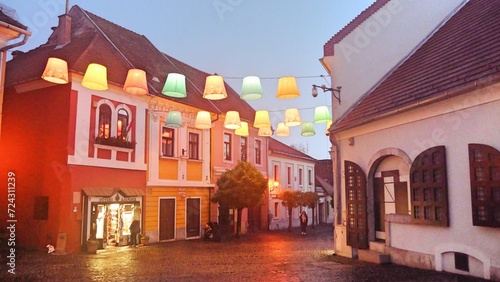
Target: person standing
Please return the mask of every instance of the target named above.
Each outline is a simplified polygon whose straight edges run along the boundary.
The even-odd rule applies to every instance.
[[[303,210],[300,216],[300,223],[302,234],[303,235],[307,234],[306,233],[306,229],[308,222],[308,217],[306,212],[304,211]]]
[[[129,227],[131,235],[131,243],[132,247],[137,247],[139,240],[138,241],[138,236],[140,232],[140,222],[136,219],[134,219]]]

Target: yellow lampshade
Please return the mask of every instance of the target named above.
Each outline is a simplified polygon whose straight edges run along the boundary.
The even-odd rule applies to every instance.
[[[127,76],[123,89],[126,92],[130,94],[137,95],[144,95],[148,93],[150,91],[148,91],[146,75],[145,71],[138,69],[130,69]]]
[[[271,127],[271,124],[268,111],[264,110],[258,110],[260,111],[256,111],[255,116],[254,123],[254,127],[257,128],[267,127]]]
[[[313,136],[315,135],[315,131],[312,122],[303,122],[301,128],[301,135],[307,137]]]
[[[242,91],[240,97],[245,100],[255,100],[259,99],[263,97],[263,92],[261,84],[259,77],[255,76],[248,76],[243,79],[242,87]]]
[[[272,133],[272,128],[270,127],[262,127],[264,128],[259,128],[258,132],[258,136],[260,136],[267,137],[272,136],[273,132]]]
[[[211,100],[218,100],[223,99],[227,97],[227,93],[225,87],[224,82],[222,77],[217,75],[211,75],[206,78],[206,82],[204,91],[203,96],[203,98]]]
[[[329,129],[333,122],[332,120],[331,120],[327,122],[325,133],[327,136],[330,134]]]
[[[295,77],[290,76],[288,77],[281,77],[279,80],[278,84],[278,88],[276,96],[278,98],[295,98],[299,96],[301,96],[300,95],[296,81]]]
[[[240,120],[239,112],[235,111],[228,111],[226,114],[224,123],[224,127],[228,129],[237,129],[241,127],[242,126]]]
[[[108,90],[107,77],[107,68],[102,65],[94,63],[88,64],[88,66],[85,74],[82,81],[82,85],[88,89],[97,90]]]
[[[185,83],[185,76],[181,74],[177,73],[169,73],[166,80],[165,84],[161,93],[167,96],[178,98],[183,98],[187,97],[187,95]]]
[[[68,75],[67,61],[58,58],[50,57],[47,62],[46,67],[41,77],[45,80],[54,83],[61,84],[65,84],[69,82]]]
[[[195,127],[199,129],[210,129],[212,126],[211,121],[211,117],[209,112],[205,111],[199,111],[197,114],[197,116],[195,122]]]
[[[249,136],[249,134],[248,123],[243,121],[241,123],[241,127],[235,130],[235,134],[241,136]]]
[[[182,127],[182,116],[181,112],[177,111],[169,111],[167,117],[166,121],[165,126],[174,128],[178,128]]]
[[[276,132],[276,136],[285,137],[290,136],[290,131],[289,127],[284,124],[285,123],[279,122],[281,123],[278,123]]]
[[[314,123],[326,123],[332,119],[328,108],[327,106],[319,106],[315,108],[314,121]]]
[[[285,119],[284,124],[289,127],[297,126],[301,124],[302,122],[299,112],[297,108],[290,108],[285,110]]]

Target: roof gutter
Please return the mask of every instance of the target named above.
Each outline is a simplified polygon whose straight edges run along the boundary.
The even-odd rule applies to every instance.
[[[0,52],[3,52],[9,49],[13,48],[26,44],[26,43],[28,40],[29,36],[31,36],[31,32],[28,31],[20,28],[11,24],[6,23],[2,21],[0,21],[0,26],[10,29],[23,35],[23,40],[6,46],[0,49]]]

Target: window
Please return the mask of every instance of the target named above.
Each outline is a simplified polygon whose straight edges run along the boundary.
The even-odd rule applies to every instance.
[[[313,185],[313,181],[312,170],[310,169],[308,169],[308,185]]]
[[[241,161],[247,161],[247,138],[242,136],[240,138],[240,157]]]
[[[287,166],[287,186],[289,186],[289,188],[292,184],[292,168],[291,166]]]
[[[231,154],[232,156],[231,147],[231,134],[227,133],[224,133],[224,147],[223,156],[223,160],[227,161],[231,161]]]
[[[259,165],[261,164],[261,140],[255,140],[255,163]]]
[[[303,170],[304,169],[300,168],[298,169],[299,185],[300,186],[304,185],[303,184]]]
[[[174,129],[166,127],[162,127],[162,155],[168,157],[173,157],[174,155]]]
[[[189,159],[199,160],[200,159],[199,154],[199,134],[197,133],[190,132],[189,135]]]
[[[410,171],[410,187],[411,199],[412,223],[433,225],[448,226],[447,176],[445,146],[437,146],[426,150],[417,156],[412,164]]]
[[[117,136],[118,138],[123,140],[127,140],[129,122],[128,119],[128,114],[126,110],[124,109],[120,109],[118,112],[117,131]]]
[[[276,202],[274,204],[274,217],[278,217],[279,213],[279,204],[280,203]]]
[[[274,173],[274,181],[280,182],[278,181],[280,181],[279,172],[279,167],[278,165],[274,165],[273,167]]]
[[[111,109],[108,105],[104,104],[102,104],[99,108],[99,128],[98,137],[104,138],[108,138],[110,137],[111,125]]]
[[[500,227],[500,152],[491,146],[479,144],[469,144],[469,163],[471,190],[473,226]]]

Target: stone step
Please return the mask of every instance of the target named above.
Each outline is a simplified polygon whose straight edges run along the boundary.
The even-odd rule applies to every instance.
[[[385,242],[381,242],[371,241],[373,242],[369,242],[369,249],[380,253],[386,253],[385,248]]]
[[[370,263],[385,264],[390,263],[390,255],[383,253],[371,250],[367,250],[362,249],[358,250],[358,259],[363,261],[372,262]]]

